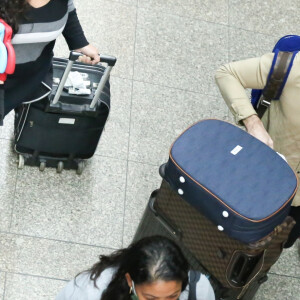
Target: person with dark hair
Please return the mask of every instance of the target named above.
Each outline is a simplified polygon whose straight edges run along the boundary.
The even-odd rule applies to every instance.
[[[84,54],[84,57],[80,60],[86,63],[97,64],[99,60],[98,50],[93,46],[89,44],[80,25],[73,2],[73,0],[1,0],[0,11],[0,17],[13,28],[13,36],[12,43],[16,53],[16,67],[13,75],[8,75],[7,79],[4,84],[0,82],[0,88],[5,90],[4,109],[5,115],[22,103],[26,103],[38,101],[43,99],[50,94],[52,83],[52,64],[53,50],[56,38],[62,33],[65,38],[70,50],[75,50]]]
[[[87,271],[82,272],[71,281],[67,285],[58,295],[55,300],[130,300],[138,299],[141,300],[175,299],[186,300],[214,300],[215,298],[213,290],[208,280],[203,274],[193,271],[189,271],[189,265],[178,246],[172,241],[164,237],[158,236],[144,238],[132,244],[128,247],[117,251],[108,256],[100,255],[100,261]]]

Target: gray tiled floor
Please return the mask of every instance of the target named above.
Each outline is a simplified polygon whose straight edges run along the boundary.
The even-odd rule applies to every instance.
[[[15,162],[15,157],[11,150],[11,140],[0,139],[0,143],[1,151],[2,158],[0,162],[0,187],[1,191],[0,196],[0,230],[5,231],[9,230],[10,222],[12,211],[14,204],[14,196],[15,188],[17,180],[17,171]]]
[[[278,0],[262,1],[258,2],[249,0],[228,0],[229,4],[229,25],[235,27],[249,30],[250,31],[259,32],[264,34],[277,35],[295,34],[295,28],[297,32],[298,20],[298,14],[300,7],[300,3],[296,1],[290,0],[282,1]]]
[[[159,12],[166,12],[175,15],[197,19],[200,19],[205,21],[218,23],[223,24],[228,24],[228,0],[209,1],[211,0],[200,0],[196,1],[192,0],[188,0],[184,1],[180,0],[163,0],[165,1],[157,0],[139,0],[139,7],[146,7]]]
[[[6,274],[2,272],[0,272],[0,299],[4,299],[4,294],[5,278]]]
[[[217,95],[217,88],[212,79],[214,71],[227,57],[227,47],[228,27],[217,24],[205,22],[200,20],[188,18],[157,11],[150,9],[139,8],[137,20],[134,74],[134,79],[137,80],[185,90],[199,92],[211,95]]]
[[[58,290],[62,289],[65,283],[65,282],[58,280],[40,277],[36,277],[32,276],[13,273],[8,273],[6,282],[5,299],[8,300],[13,300],[17,299],[28,300],[37,299],[42,300],[55,299]]]
[[[271,49],[276,41],[282,34],[295,33],[298,23],[299,2],[283,0],[258,1],[216,0],[95,0],[83,1],[75,0],[80,20],[91,43],[95,44],[102,53],[113,54],[119,58],[111,79],[112,91],[112,107],[110,117],[95,156],[88,163],[84,173],[80,178],[72,171],[65,171],[60,175],[50,168],[41,174],[37,168],[25,167],[22,171],[16,168],[16,155],[12,152],[13,122],[13,113],[6,118],[4,128],[0,128],[0,142],[2,157],[0,164],[0,300],[52,300],[68,279],[97,261],[98,255],[105,254],[130,243],[151,192],[159,186],[158,166],[167,159],[169,146],[177,135],[191,124],[202,118],[232,119],[219,94],[213,79],[214,70],[224,62],[263,54]],[[284,299],[300,300],[300,264],[295,247],[284,252],[276,265],[271,269],[269,281],[263,285],[255,300]],[[59,56],[68,56],[67,48],[61,37],[57,43],[55,53]]]

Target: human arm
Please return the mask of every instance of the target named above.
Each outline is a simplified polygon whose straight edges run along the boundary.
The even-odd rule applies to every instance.
[[[64,29],[63,34],[70,50],[74,50],[83,54],[85,54],[78,60],[85,63],[96,64],[100,61],[99,52],[97,48],[90,44],[88,42],[85,36],[82,28],[79,21],[73,2],[73,0],[68,0],[68,19],[66,25]]]
[[[242,120],[247,130],[247,132],[253,136],[269,146],[269,147],[273,148],[273,141],[272,139],[266,130],[262,122],[256,114],[254,115],[252,115]]]
[[[273,147],[273,141],[265,129],[261,121],[258,117],[245,91],[246,88],[257,89],[263,89],[266,83],[267,78],[271,65],[274,53],[270,53],[260,57],[234,62],[221,66],[216,73],[215,78],[221,93],[226,103],[233,114],[236,122],[244,125],[249,133],[271,147]]]
[[[92,45],[90,44],[86,46],[79,49],[74,50],[83,54],[85,54],[79,58],[79,61],[85,63],[86,63],[94,65],[100,62],[99,50],[95,47]]]

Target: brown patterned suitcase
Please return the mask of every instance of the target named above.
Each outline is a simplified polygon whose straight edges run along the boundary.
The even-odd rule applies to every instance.
[[[225,233],[218,230],[216,225],[206,218],[193,207],[181,198],[177,193],[172,190],[167,182],[164,179],[160,189],[153,192],[150,198],[149,203],[135,235],[134,240],[138,240],[145,236],[158,235],[164,235],[176,241],[183,251],[189,262],[192,269],[199,270],[208,276],[214,288],[216,295],[216,299],[232,300],[236,299],[249,300],[253,298],[260,285],[267,280],[267,274],[269,269],[278,259],[282,251],[283,244],[286,240],[291,229],[294,225],[294,221],[291,217],[287,217],[283,223],[275,228],[273,232],[258,242],[251,244],[244,244],[227,236]]]

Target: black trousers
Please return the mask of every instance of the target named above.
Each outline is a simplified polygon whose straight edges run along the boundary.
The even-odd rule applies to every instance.
[[[300,206],[295,207],[293,206],[292,206],[289,214],[292,218],[293,217],[296,222],[296,223],[291,232],[286,243],[285,242],[284,248],[288,248],[291,247],[300,236]]]

